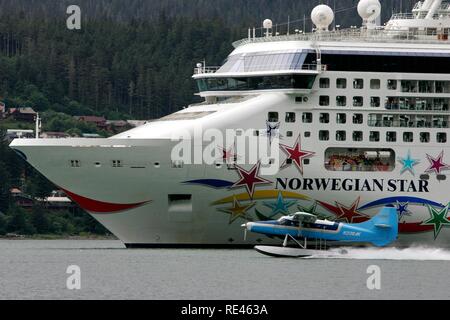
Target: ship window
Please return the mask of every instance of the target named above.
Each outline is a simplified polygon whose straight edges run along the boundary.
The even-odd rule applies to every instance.
[[[288,112],[286,113],[286,117],[285,119],[286,123],[295,123],[296,119],[296,114],[292,112]]]
[[[312,159],[304,159],[303,162],[304,165],[310,165],[311,161],[310,160]]]
[[[379,79],[371,79],[370,84],[370,88],[374,90],[376,90],[380,89],[381,85],[381,83]]]
[[[417,92],[418,82],[419,81],[406,80],[402,80],[401,83],[401,90],[402,92],[413,93]]]
[[[429,143],[430,141],[430,133],[426,132],[421,132],[420,135],[420,142],[423,143]]]
[[[312,89],[316,78],[316,75],[278,75],[276,76],[264,76],[223,78],[200,78],[196,80],[200,92],[209,91],[237,91],[260,90],[287,89]]]
[[[329,106],[330,102],[330,100],[329,96],[320,96],[319,101],[320,106]]]
[[[388,90],[397,90],[397,80],[391,80],[393,79],[387,81],[387,86]]]
[[[363,89],[364,87],[364,80],[362,79],[354,79],[353,84],[353,88],[356,89]]]
[[[123,164],[121,160],[112,160],[112,167],[116,168],[120,168],[123,167]]]
[[[346,114],[344,113],[338,113],[336,117],[336,123],[339,124],[346,124]]]
[[[354,131],[353,134],[353,141],[356,142],[362,142],[363,140],[363,132],[361,131]]]
[[[303,123],[312,123],[313,121],[313,114],[311,113],[303,113],[302,118]]]
[[[346,141],[346,131],[337,131],[336,134],[336,141]]]
[[[447,143],[447,133],[437,133],[437,138],[436,138],[438,143]]]
[[[406,143],[412,143],[414,139],[413,136],[414,138],[413,132],[404,132],[403,135],[403,141]]]
[[[354,114],[353,117],[353,124],[363,124],[363,114]]]
[[[422,93],[434,93],[434,82],[432,81],[419,81],[419,92]]]
[[[346,96],[337,96],[336,99],[336,105],[341,107],[345,107],[347,104],[347,100]]]
[[[362,101],[364,101],[363,97],[359,96],[355,96],[357,97],[353,97],[353,106],[356,107],[362,107],[364,102]]]
[[[337,89],[346,89],[347,87],[347,79],[343,78],[338,78],[336,81],[336,85]]]
[[[81,166],[81,164],[80,160],[70,160],[70,163],[71,167],[76,168],[82,167]]]
[[[268,115],[268,121],[272,123],[279,122],[279,113],[277,112],[269,112]]]
[[[291,131],[287,131],[286,136],[288,137],[292,137],[293,136],[293,132]]]
[[[320,116],[320,123],[328,124],[330,121],[330,117],[328,113],[321,113]]]
[[[310,138],[311,136],[311,132],[305,132],[304,134],[305,138]]]
[[[328,78],[321,78],[320,81],[320,88],[330,88],[330,79]]]
[[[302,103],[303,101],[303,97],[299,96],[301,97],[295,97],[295,102],[298,103]]]
[[[329,141],[329,136],[330,138],[329,131],[325,130],[321,130],[320,132],[319,130],[319,140],[322,141]]]
[[[397,140],[397,133],[395,132],[390,131],[386,133],[386,141],[389,142],[396,142]]]
[[[381,103],[380,101],[380,97],[371,97],[371,99],[370,106],[376,108],[380,107]]]
[[[371,172],[379,171],[388,172],[395,170],[395,162],[396,160],[394,151],[390,149],[373,149],[363,148],[359,149],[335,148],[330,148],[325,151],[325,169],[332,171],[348,171]],[[351,186],[347,184],[346,188],[351,188]]]
[[[370,134],[370,138],[369,138],[371,142],[379,142],[380,140],[380,132],[376,131],[371,131]]]

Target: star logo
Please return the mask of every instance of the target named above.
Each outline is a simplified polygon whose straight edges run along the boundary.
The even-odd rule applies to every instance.
[[[247,211],[252,208],[255,204],[254,202],[247,205],[241,205],[235,196],[233,199],[233,206],[230,208],[224,208],[218,209],[221,211],[230,214],[230,219],[229,223],[230,225],[234,222],[239,218],[243,218],[247,221],[251,220],[247,217]]]
[[[444,208],[440,210],[440,211],[428,205],[429,212],[431,217],[422,224],[422,225],[427,226],[434,226],[434,236],[435,240],[436,240],[440,233],[443,227],[448,227],[450,226],[450,222],[448,218],[448,213],[450,204],[449,204]]]
[[[409,216],[411,215],[411,213],[408,209],[409,203],[400,203],[398,200],[396,206],[399,217],[399,221],[401,221],[404,215]]]
[[[402,174],[407,171],[409,171],[414,177],[415,173],[414,166],[420,163],[420,161],[411,157],[411,153],[409,149],[407,156],[404,158],[399,158],[398,160],[403,166],[400,173]]]
[[[285,201],[281,192],[279,192],[278,196],[277,201],[273,202],[263,202],[265,206],[266,206],[272,209],[272,212],[269,218],[273,218],[274,217],[278,214],[288,214],[289,212],[289,208],[296,204],[298,202],[294,200],[286,201]]]
[[[450,169],[450,166],[444,163],[443,160],[444,155],[444,151],[442,151],[437,158],[435,158],[427,154],[427,158],[430,163],[430,167],[424,172],[429,173],[435,172],[433,173],[440,174],[443,170],[447,170]]]
[[[336,220],[345,222],[350,223],[357,223],[364,222],[369,220],[368,216],[358,212],[357,209],[359,207],[360,199],[359,197],[349,208],[345,206],[340,203],[336,202],[336,207],[323,202],[318,202],[325,208],[336,215]]]
[[[241,179],[235,183],[231,188],[245,187],[247,191],[251,198],[253,198],[255,187],[259,185],[272,184],[272,182],[268,180],[264,179],[259,176],[260,166],[260,161],[249,171],[247,171],[241,167],[237,165],[236,166],[237,171]]]
[[[302,150],[301,143],[301,136],[299,136],[296,141],[295,145],[292,148],[288,146],[280,144],[280,147],[282,150],[288,157],[282,165],[280,169],[284,169],[292,164],[294,164],[301,174],[303,175],[304,170],[303,169],[303,159],[309,158],[315,155],[315,153],[307,150]]]

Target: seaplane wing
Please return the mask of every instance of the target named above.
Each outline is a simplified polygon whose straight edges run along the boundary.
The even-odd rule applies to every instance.
[[[292,219],[295,221],[297,221],[301,224],[308,223],[314,223],[318,220],[316,216],[312,214],[302,212],[298,212],[292,215]]]

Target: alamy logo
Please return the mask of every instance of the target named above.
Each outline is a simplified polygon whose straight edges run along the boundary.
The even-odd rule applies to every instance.
[[[75,5],[70,5],[67,9],[66,13],[70,15],[67,19],[66,22],[67,28],[70,30],[80,30],[81,28],[81,10],[79,6]]]
[[[70,290],[80,290],[81,288],[81,270],[79,266],[75,265],[72,265],[67,267],[66,273],[70,275],[67,279],[66,284],[67,289]]]
[[[380,266],[372,265],[367,268],[367,274],[371,275],[370,276],[367,280],[367,288],[370,290],[381,290],[381,270]]]

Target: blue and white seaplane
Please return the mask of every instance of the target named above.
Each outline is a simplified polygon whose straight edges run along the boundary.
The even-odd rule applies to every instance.
[[[256,246],[255,250],[263,254],[276,257],[290,257],[301,258],[319,255],[329,249],[330,245],[338,246],[353,245],[372,245],[378,247],[384,247],[389,245],[396,241],[398,236],[398,217],[396,208],[392,207],[384,207],[379,213],[370,220],[366,222],[357,224],[349,224],[320,220],[314,215],[307,213],[300,212],[287,216],[282,217],[278,220],[261,222],[250,222],[242,225],[245,229],[245,233],[250,232],[261,234],[271,237],[277,237],[284,238],[283,247],[265,246]],[[293,242],[295,246],[289,246],[289,242]]]

